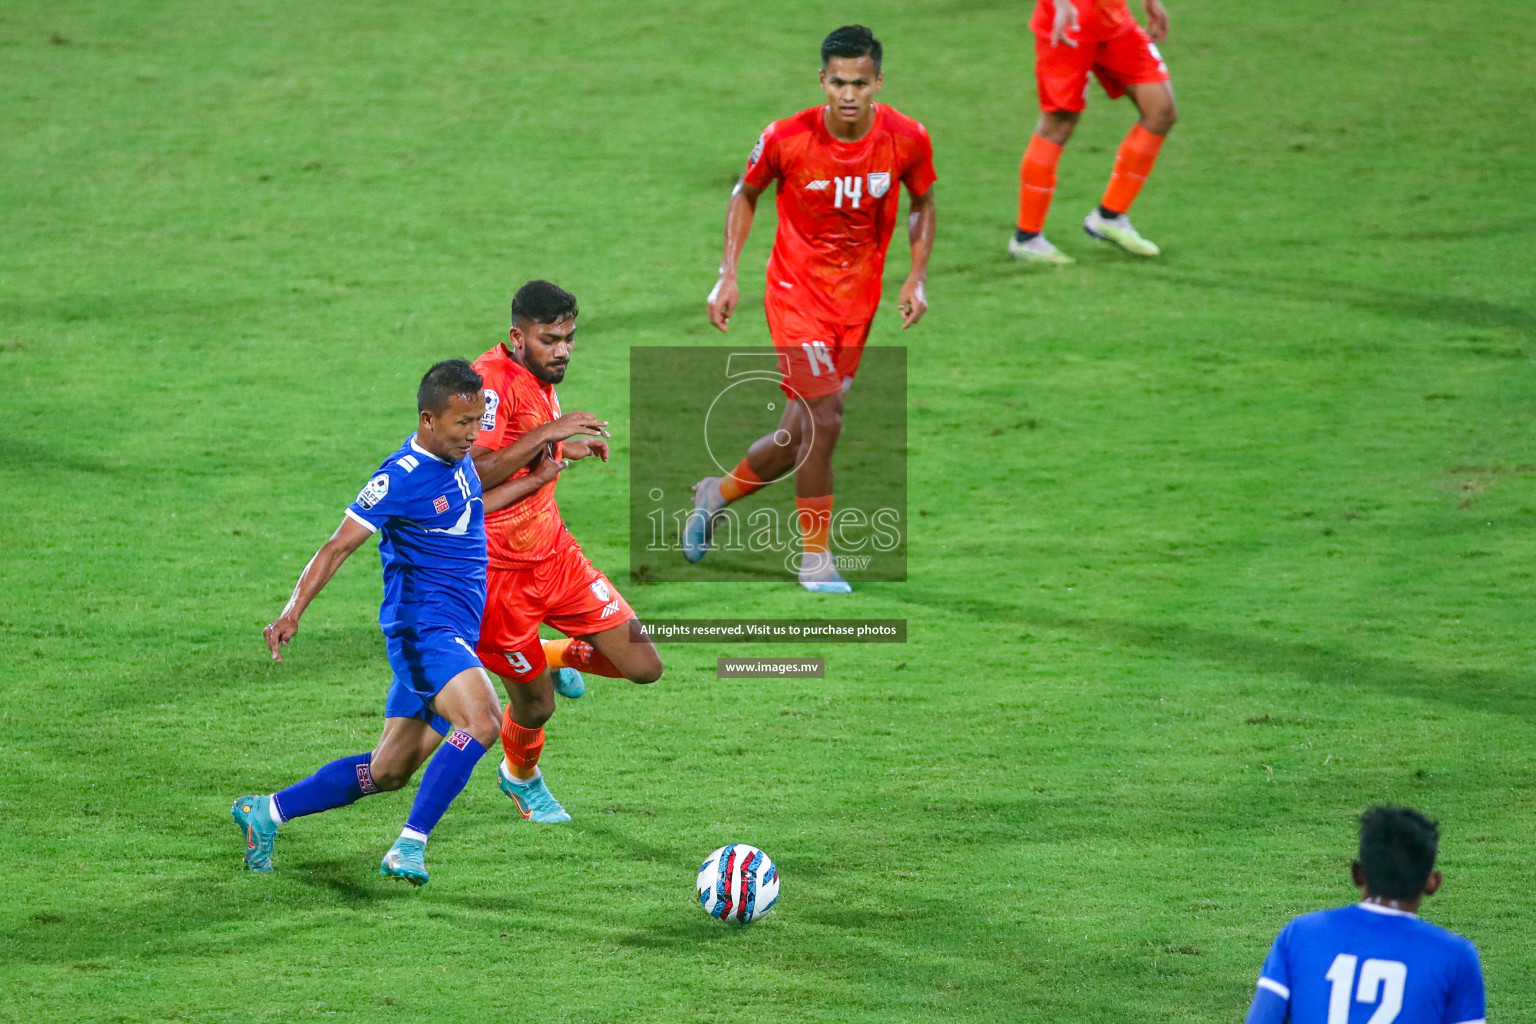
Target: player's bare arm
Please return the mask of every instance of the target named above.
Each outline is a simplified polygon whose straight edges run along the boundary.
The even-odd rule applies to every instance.
[[[1051,46],[1065,45],[1074,48],[1078,45],[1073,36],[1079,31],[1079,20],[1074,4],[1069,0],[1054,0],[1054,19],[1051,32]],[[1149,1],[1156,4],[1156,0]]]
[[[902,318],[902,330],[906,329],[917,323],[928,309],[925,288],[927,269],[936,231],[936,209],[934,199],[934,190],[931,186],[923,195],[910,195],[908,232],[911,249],[911,270],[901,289],[898,302],[898,310]]]
[[[484,492],[483,498],[486,514],[516,504],[529,498],[558,477],[559,473],[569,466],[569,460],[550,457],[548,450],[544,449],[528,474],[504,482]]]
[[[717,281],[708,297],[708,314],[711,323],[723,332],[729,330],[729,321],[739,302],[737,275],[739,257],[751,229],[758,199],[763,193],[764,189],[749,185],[744,180],[738,182],[729,199],[724,235],[723,254]]]
[[[1160,0],[1144,0],[1144,8],[1146,16],[1146,28],[1148,35],[1154,43],[1161,44],[1167,37],[1169,29],[1169,22],[1167,12]]]
[[[573,411],[529,431],[504,448],[492,450],[478,445],[471,448],[470,453],[483,486],[488,490],[502,483],[536,459],[549,445],[577,437],[608,437],[608,421],[598,419],[594,414],[582,411]],[[487,511],[492,511],[491,506],[487,502]]]
[[[274,660],[281,661],[280,649],[298,632],[299,617],[334,575],[344,561],[371,536],[372,532],[350,517],[346,517],[331,538],[319,549],[303,570],[291,596],[279,617],[264,628],[263,635]]]

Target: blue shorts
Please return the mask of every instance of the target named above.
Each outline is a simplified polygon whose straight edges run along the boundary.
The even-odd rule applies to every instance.
[[[409,636],[386,636],[386,651],[394,675],[385,704],[385,717],[411,718],[428,722],[441,735],[447,736],[454,728],[447,720],[433,711],[429,702],[456,676],[465,670],[483,667],[473,649],[474,644],[448,628],[427,628],[412,631]]]

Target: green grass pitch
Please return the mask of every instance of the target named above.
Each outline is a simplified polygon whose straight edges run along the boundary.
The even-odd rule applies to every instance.
[[[1034,104],[1028,4],[975,0],[809,3],[155,2],[0,3],[0,886],[0,1021],[464,1021],[1211,1022],[1240,1020],[1272,934],[1293,913],[1345,902],[1354,816],[1373,801],[1406,802],[1442,819],[1445,886],[1425,913],[1479,943],[1495,1021],[1534,1019],[1536,934],[1527,908],[1536,820],[1532,611],[1536,592],[1536,298],[1532,288],[1531,21],[1496,3],[1173,3],[1169,62],[1183,113],[1134,217],[1166,255],[1134,264],[1081,235],[1132,111],[1096,93],[1065,157],[1048,233],[1081,264],[1039,273],[1002,256]],[[603,681],[553,719],[545,769],[576,821],[546,829],[513,820],[486,763],[432,840],[433,884],[415,893],[375,874],[410,794],[387,795],[285,828],[273,877],[242,874],[229,800],[282,785],[376,739],[384,682],[376,556],[362,551],[312,608],[285,664],[269,663],[258,635],[362,481],[411,426],[413,385],[427,364],[494,345],[516,284],[547,275],[581,296],[583,339],[562,399],[618,424],[615,462],[572,467],[561,488],[567,520],[599,565],[625,567],[627,348],[716,342],[704,315],[728,188],[762,125],[815,102],[815,46],[840,21],[871,23],[887,44],[885,99],[929,125],[937,148],[939,229],[926,322],[898,337],[892,296],[907,259],[897,238],[875,344],[909,343],[910,579],[819,602],[787,585],[620,585],[643,615],[907,618],[907,645],[663,649],[669,674],[651,689]],[[760,844],[782,867],[784,896],[772,917],[744,932],[716,926],[691,901],[697,864],[726,840]],[[716,681],[717,654],[826,656],[825,681]],[[765,212],[748,248],[736,342],[767,343],[757,303],[773,217]]]

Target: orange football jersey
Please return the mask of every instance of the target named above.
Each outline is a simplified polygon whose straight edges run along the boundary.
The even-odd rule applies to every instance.
[[[562,415],[553,385],[540,380],[512,358],[503,344],[477,358],[473,365],[482,378],[487,405],[476,444],[493,451],[507,446],[533,429]],[[550,482],[519,503],[486,514],[485,525],[490,566],[519,569],[539,562],[575,542],[562,520],[555,497],[556,481]],[[562,441],[555,446],[555,458],[562,458],[564,447]],[[514,479],[528,474],[526,467],[512,475]]]
[[[898,215],[900,184],[916,195],[925,194],[935,181],[930,137],[921,123],[883,104],[874,104],[875,122],[864,138],[852,143],[836,140],[825,126],[823,105],[771,124],[763,133],[748,160],[744,181],[761,189],[777,179],[778,229],[766,272],[772,301],[789,303],[802,313],[831,324],[858,324],[872,319],[879,302],[885,257]]]

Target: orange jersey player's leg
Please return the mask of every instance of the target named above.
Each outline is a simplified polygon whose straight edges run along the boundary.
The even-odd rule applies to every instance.
[[[525,819],[549,823],[569,821],[570,816],[549,791],[538,765],[545,743],[544,726],[555,709],[553,685],[538,634],[538,624],[544,613],[551,576],[547,560],[519,569],[491,567],[488,573],[487,602],[476,652],[485,666],[501,678],[510,699],[503,716],[501,737],[505,758],[498,768],[498,783]]]
[[[1041,116],[1020,163],[1016,231],[1009,243],[1008,252],[1017,259],[1044,264],[1068,264],[1075,261],[1046,240],[1042,234],[1056,186],[1058,162],[1086,101],[1088,83],[1098,44],[1093,38],[1078,38],[1076,45],[1052,44],[1050,26],[1035,24],[1036,81]]]
[[[615,678],[626,678],[638,683],[652,683],[661,677],[663,666],[654,646],[639,624],[633,610],[611,581],[595,567],[577,545],[571,545],[553,559],[559,561],[545,622],[573,639],[557,648],[559,657],[571,667]]]
[[[1111,99],[1129,93],[1141,114],[1119,147],[1110,180],[1099,205],[1083,222],[1088,235],[1116,244],[1135,255],[1154,256],[1161,250],[1137,232],[1126,215],[1150,174],[1164,139],[1177,117],[1168,70],[1155,44],[1136,22],[1130,22],[1099,46],[1093,72]]]

